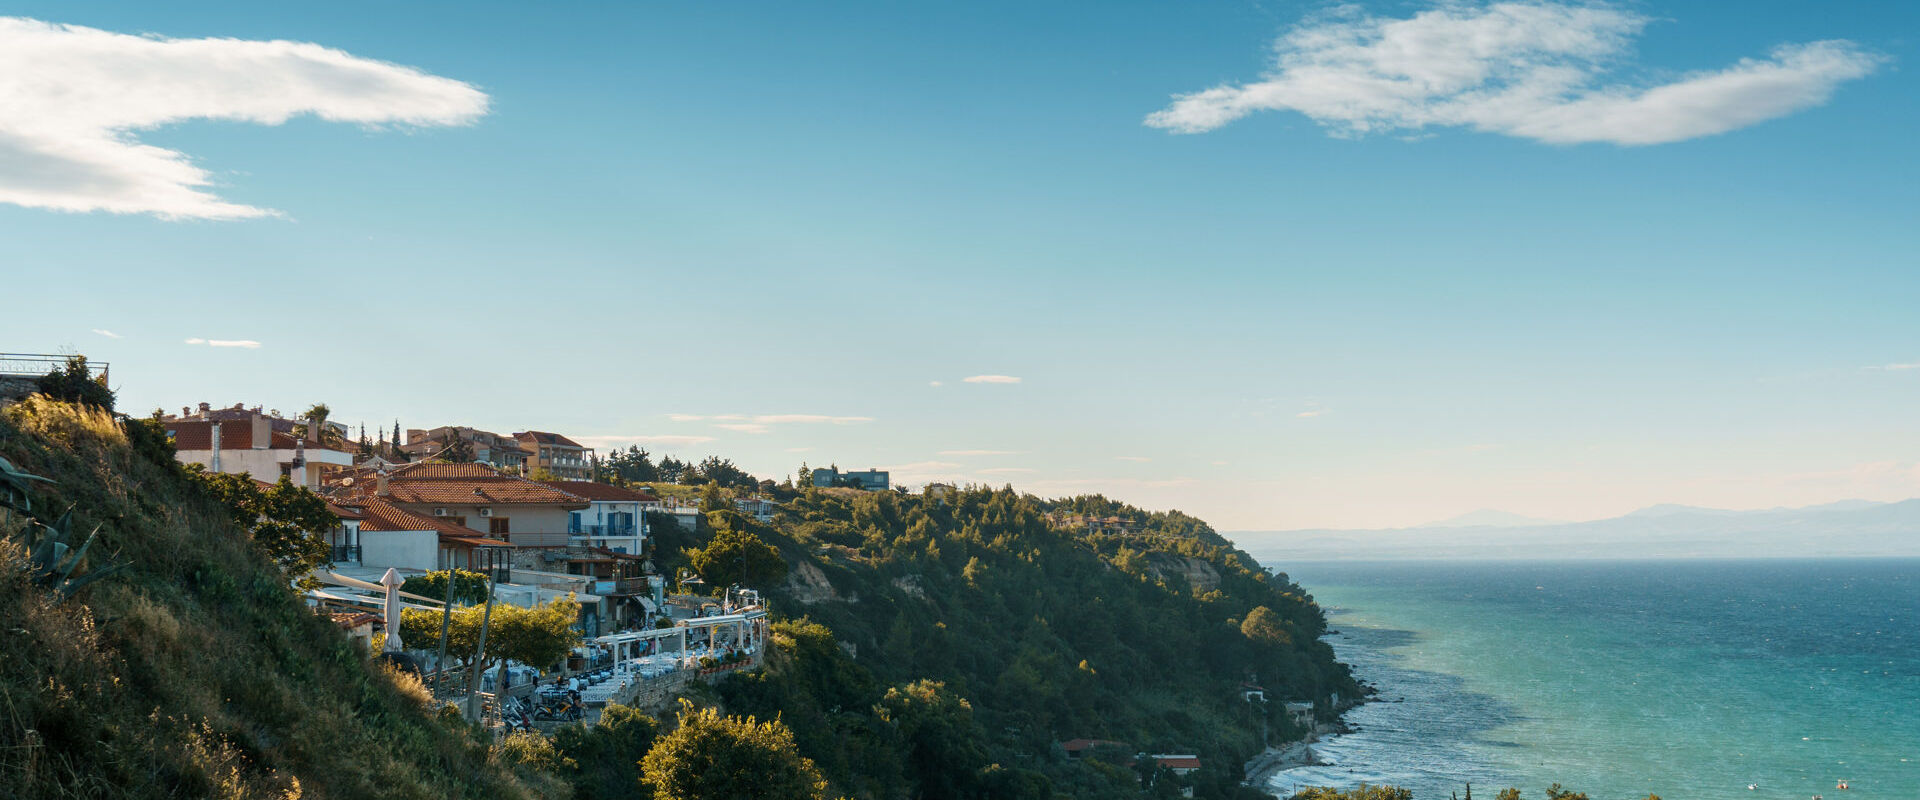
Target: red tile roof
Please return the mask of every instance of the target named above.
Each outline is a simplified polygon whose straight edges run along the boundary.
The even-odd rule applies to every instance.
[[[501,473],[487,465],[470,463],[420,462],[395,468],[388,476],[388,493],[382,497],[390,502],[417,505],[555,505],[571,509],[586,508],[586,501],[577,496],[545,484]],[[329,485],[347,490],[348,496],[367,496],[377,491],[378,479],[372,470],[363,469],[340,473],[329,479]]]
[[[1174,770],[1187,769],[1197,769],[1201,767],[1200,759],[1196,756],[1180,755],[1155,755],[1154,757],[1158,765]]]
[[[212,449],[212,422],[200,420],[165,422],[162,427],[174,438],[175,449],[185,451],[208,451]],[[253,449],[253,426],[250,420],[230,420],[217,423],[221,426],[221,446],[223,451]],[[302,439],[291,434],[269,430],[268,449],[291,450],[300,446]],[[346,452],[333,447],[307,441],[306,449]]]
[[[515,432],[514,438],[523,442],[531,441],[546,445],[554,445],[584,449],[584,446],[560,434],[538,431]]]
[[[366,532],[391,531],[438,531],[441,542],[462,544],[478,547],[512,547],[511,543],[489,538],[486,534],[444,518],[439,518],[408,511],[379,498],[358,497],[339,501],[338,503],[362,515],[361,531]]]
[[[541,483],[580,498],[591,500],[625,502],[662,502],[659,497],[645,492],[589,481],[561,480],[549,480]]]

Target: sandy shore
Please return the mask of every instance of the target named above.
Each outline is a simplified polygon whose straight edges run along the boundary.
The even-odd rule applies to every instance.
[[[1282,771],[1299,767],[1316,765],[1320,763],[1311,746],[1316,737],[1309,736],[1307,740],[1296,742],[1281,748],[1270,747],[1247,763],[1245,769],[1245,783],[1262,789],[1274,775]]]

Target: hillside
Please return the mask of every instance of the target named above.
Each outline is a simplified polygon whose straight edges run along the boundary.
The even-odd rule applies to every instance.
[[[1198,797],[1239,796],[1242,763],[1258,751],[1262,713],[1276,740],[1297,735],[1280,714],[1280,700],[1326,701],[1332,692],[1354,698],[1358,687],[1319,638],[1324,618],[1305,593],[1282,575],[1270,575],[1198,520],[1179,514],[1149,514],[1096,496],[1051,502],[1003,489],[973,487],[939,499],[890,493],[804,491],[766,525],[727,511],[708,516],[721,528],[745,529],[779,547],[790,568],[771,596],[776,614],[803,620],[781,626],[780,651],[765,674],[738,677],[718,687],[728,712],[780,716],[794,729],[803,753],[818,762],[838,790],[856,797],[1120,797],[1140,792],[1136,771],[1123,765],[1133,752],[1198,753],[1206,767],[1192,778]],[[1049,511],[1135,517],[1144,523],[1135,535],[1094,534],[1056,529],[1045,517]],[[918,726],[888,721],[890,704],[917,698],[922,706],[968,710],[942,715],[941,736],[925,742]],[[1068,758],[1058,744],[1077,737],[1122,742],[1110,764]],[[1242,690],[1249,681],[1266,687],[1274,702],[1264,707],[1247,703]]]
[[[35,485],[30,496],[36,513],[71,511],[79,535],[100,526],[89,566],[126,565],[65,601],[30,582],[17,536],[24,521],[14,514],[0,547],[0,721],[0,786],[9,797],[159,798],[163,797],[508,798],[532,796],[527,785],[489,762],[485,742],[462,724],[429,717],[419,690],[373,668],[334,626],[305,608],[266,559],[213,501],[183,479],[165,447],[134,426],[134,441],[110,415],[31,400],[0,410],[0,454],[22,471],[52,479]]]

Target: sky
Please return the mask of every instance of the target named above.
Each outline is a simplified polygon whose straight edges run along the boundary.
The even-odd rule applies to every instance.
[[[1743,509],[1920,496],[1920,159],[1915,159],[1917,5],[1820,2],[1424,3],[504,4],[64,2],[0,4],[0,351],[81,353],[110,363],[123,411],[239,402],[292,411],[320,401],[352,425],[557,431],[602,449],[633,444],[689,459],[716,453],[776,480],[806,464],[891,468],[897,481],[1006,484],[1043,495],[1101,492],[1148,508],[1186,510],[1225,530],[1407,526],[1487,507],[1564,521],[1607,517],[1661,502]]]

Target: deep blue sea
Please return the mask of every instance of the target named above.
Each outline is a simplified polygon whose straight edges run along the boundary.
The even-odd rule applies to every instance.
[[[1306,587],[1328,611],[1337,653],[1380,691],[1378,700],[1348,715],[1359,732],[1332,738],[1316,749],[1338,765],[1283,772],[1269,788],[1385,782],[1413,788],[1419,800],[1447,798],[1469,781],[1488,798],[1502,786],[1518,786],[1532,799],[1554,781],[1604,800],[1659,794],[1664,800],[1758,800],[1762,798],[1920,800],[1920,559],[1582,562],[1271,562]]]

